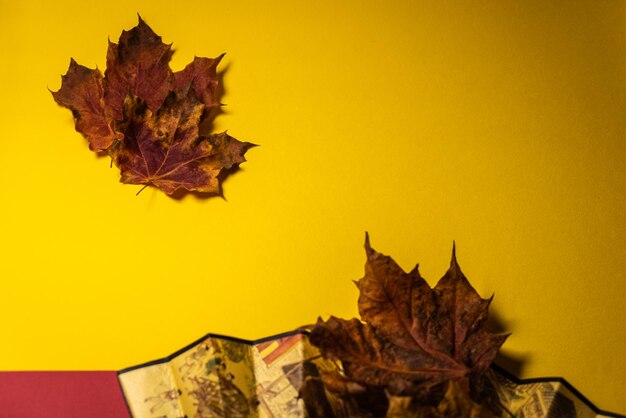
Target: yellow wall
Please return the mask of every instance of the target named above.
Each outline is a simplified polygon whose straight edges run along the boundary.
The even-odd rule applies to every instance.
[[[626,1],[553,2],[537,1],[428,2],[406,1],[237,1],[143,2],[0,1],[0,127],[0,227],[2,251],[0,255],[0,369],[117,369],[167,355],[209,331],[255,339],[315,321],[317,315],[355,316],[357,291],[351,281],[362,276],[364,230],[369,230],[374,248],[394,256],[407,270],[419,260],[423,274],[433,284],[447,269],[452,240],[456,240],[460,265],[482,296],[496,295],[492,310],[505,328],[514,332],[503,352],[524,362],[523,376],[564,376],[602,408],[626,413],[626,336],[624,299],[626,284]],[[250,150],[242,171],[225,182],[225,200],[189,197],[177,201],[151,189],[135,197],[138,187],[119,184],[117,171],[88,151],[86,143],[74,130],[70,112],[56,105],[46,88],[57,89],[71,57],[87,66],[104,68],[107,42],[136,24],[136,11],[176,49],[172,67],[180,69],[195,56],[214,56],[227,51],[224,61],[227,113],[217,120],[216,129],[262,146]]]

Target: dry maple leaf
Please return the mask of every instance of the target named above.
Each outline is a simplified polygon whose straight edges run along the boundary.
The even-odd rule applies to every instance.
[[[481,375],[489,366],[508,335],[491,334],[484,329],[491,299],[482,299],[469,283],[458,266],[454,250],[449,270],[432,290],[420,275],[417,267],[407,274],[392,259],[373,250],[367,236],[365,246],[367,257],[364,277],[356,282],[360,292],[358,304],[361,319],[346,320],[330,317],[326,322],[320,319],[311,332],[311,340],[326,358],[340,361],[343,368],[342,373],[327,373],[321,376],[329,390],[348,396],[373,388],[385,390],[389,395],[411,396],[435,405],[442,399],[448,382],[453,382],[469,397],[471,381]]]
[[[81,66],[72,59],[67,73],[62,78],[61,88],[52,94],[56,102],[71,109],[75,118],[75,128],[87,138],[91,150],[107,152],[121,171],[122,183],[153,185],[170,195],[180,188],[192,191],[216,193],[220,190],[219,173],[245,161],[244,154],[252,144],[239,141],[225,133],[206,135],[200,132],[200,127],[214,109],[220,106],[216,93],[218,84],[216,69],[222,57],[213,59],[197,57],[181,71],[174,72],[168,67],[172,54],[171,46],[164,43],[140,17],[138,25],[129,31],[123,31],[118,44],[109,42],[107,57],[107,68],[103,76],[100,70]]]
[[[446,418],[455,417],[478,418],[495,418],[495,415],[485,407],[475,402],[466,395],[455,381],[450,381],[442,400],[435,406],[424,406],[411,397],[407,397],[393,396],[389,397],[389,406],[384,418]]]
[[[202,137],[198,131],[199,120],[206,106],[195,97],[192,87],[172,92],[155,115],[143,102],[128,98],[125,104],[124,140],[109,150],[115,164],[120,168],[122,175],[122,182],[136,184],[153,184],[169,194],[173,193],[178,187],[205,192],[218,191],[218,175],[223,168],[229,168],[244,161],[243,155],[246,144],[235,140],[225,133]]]

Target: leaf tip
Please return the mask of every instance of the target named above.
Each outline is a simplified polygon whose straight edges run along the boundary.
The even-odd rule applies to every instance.
[[[364,247],[366,251],[366,254],[368,258],[373,255],[374,251],[371,246],[370,241],[369,233],[366,230],[365,235],[365,240]]]
[[[456,244],[454,240],[453,239],[452,254],[450,266],[458,266],[456,255]]]

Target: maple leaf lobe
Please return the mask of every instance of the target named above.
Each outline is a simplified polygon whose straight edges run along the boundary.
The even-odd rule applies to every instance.
[[[97,69],[90,69],[77,63],[74,59],[71,58],[69,67],[66,74],[62,76],[62,84],[59,90],[51,93],[57,103],[72,110],[75,120],[75,129],[84,135],[88,141],[91,150],[100,151],[109,147],[117,137],[112,126],[112,120],[108,117],[103,100],[103,78],[101,72]]]
[[[128,31],[123,31],[118,44],[110,42],[107,54],[107,68],[105,72],[107,87],[105,98],[108,104],[115,112],[115,116],[119,118],[123,111],[123,103],[128,94],[143,98],[153,112],[158,110],[172,88],[172,72],[168,65],[173,53],[170,45],[163,43],[161,38],[139,17],[139,22],[136,27]]]
[[[208,110],[213,107],[221,105],[216,99],[218,83],[216,68],[225,54],[223,54],[214,59],[201,57],[197,57],[181,71],[174,73],[173,88],[178,89],[190,84],[198,94],[198,98],[204,103]]]

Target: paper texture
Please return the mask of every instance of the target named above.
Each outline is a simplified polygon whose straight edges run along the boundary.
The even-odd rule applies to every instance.
[[[318,356],[318,352],[309,344],[307,339],[301,332],[252,344],[223,337],[210,336],[167,361],[149,365],[120,373],[119,379],[133,417],[296,417],[305,416],[303,403],[297,396],[302,378],[303,361]],[[317,362],[322,363],[322,359],[318,357]]]
[[[620,416],[616,414],[604,415],[591,406],[581,397],[570,390],[565,384],[558,380],[538,379],[534,382],[526,383],[517,383],[504,375],[492,369],[489,376],[493,382],[501,403],[516,417],[523,418],[586,418]]]

